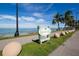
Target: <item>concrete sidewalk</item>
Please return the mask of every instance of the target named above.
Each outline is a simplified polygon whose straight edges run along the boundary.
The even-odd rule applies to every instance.
[[[37,39],[39,37],[36,35],[32,35],[34,36],[28,36],[15,38],[10,39],[0,40],[0,50],[2,50],[6,44],[10,43],[8,42],[13,42],[14,41],[18,42],[22,44],[24,44],[32,42],[33,39]]]
[[[22,44],[24,44],[32,42],[32,40],[38,39],[38,35],[34,35],[30,36],[20,37],[10,39],[0,40],[0,50],[2,50],[6,44],[10,43],[8,42],[13,42],[14,41],[18,42]],[[49,35],[52,36],[55,34],[53,33],[60,33],[58,30],[57,32],[54,32]]]
[[[75,32],[72,36],[73,37],[71,37],[65,42],[63,42],[65,43],[56,49],[56,50],[49,54],[49,56],[79,56],[79,31]]]

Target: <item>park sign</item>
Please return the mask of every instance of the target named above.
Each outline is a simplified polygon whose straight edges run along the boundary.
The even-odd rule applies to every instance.
[[[47,26],[42,27],[44,26],[39,26],[38,33],[39,31],[39,40],[41,45],[42,43],[43,42],[49,40],[50,40],[50,36],[51,30],[48,26],[46,27]]]

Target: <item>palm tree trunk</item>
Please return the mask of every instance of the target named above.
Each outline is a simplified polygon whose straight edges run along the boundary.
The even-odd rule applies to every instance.
[[[60,30],[59,23],[58,21],[58,30]]]
[[[66,25],[66,23],[64,27],[65,29],[66,30],[67,30]]]
[[[16,3],[16,28],[15,37],[19,36],[18,24],[18,3]]]
[[[37,29],[38,37],[40,40],[39,28],[39,26],[37,26]]]

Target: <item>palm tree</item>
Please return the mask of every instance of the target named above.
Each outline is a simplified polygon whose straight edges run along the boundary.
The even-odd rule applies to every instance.
[[[71,20],[72,18],[71,23],[71,27],[74,27],[75,29],[75,25],[76,19],[75,21],[74,16],[71,16]]]
[[[58,13],[54,16],[54,17],[53,21],[52,19],[52,24],[56,24],[57,22],[58,26],[58,30],[60,30],[60,28],[59,24],[62,20],[61,16],[63,16]]]
[[[16,31],[14,36],[16,37],[19,36],[18,24],[18,3],[16,3]]]
[[[79,20],[76,20],[75,24],[75,28],[78,29],[79,29]]]
[[[72,12],[71,10],[67,10],[64,15],[64,19],[65,27],[68,26],[70,26],[72,22],[73,19]]]

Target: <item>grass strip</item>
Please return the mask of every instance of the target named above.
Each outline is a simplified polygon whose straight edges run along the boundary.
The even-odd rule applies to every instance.
[[[21,48],[23,48],[20,54],[18,55],[21,56],[46,56],[53,51],[58,47],[63,44],[64,40],[65,41],[70,37],[72,37],[70,36],[74,33],[70,33],[65,36],[61,36],[60,38],[56,38],[50,37],[52,38],[48,41],[43,43],[44,44],[39,44],[35,42],[30,43],[23,45],[23,47]]]

